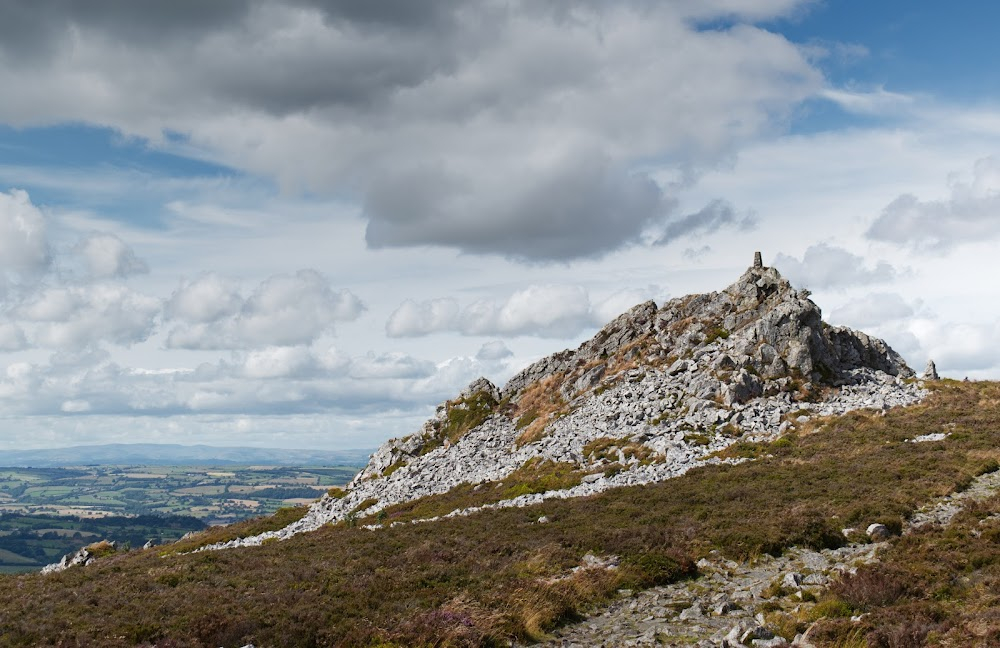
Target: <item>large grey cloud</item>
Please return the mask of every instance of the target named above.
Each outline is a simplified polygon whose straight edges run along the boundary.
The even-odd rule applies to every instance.
[[[473,252],[502,252],[511,257],[533,260],[560,259],[598,254],[638,240],[646,229],[660,221],[672,206],[651,178],[614,168],[600,155],[584,154],[570,157],[537,174],[525,169],[519,178],[505,175],[502,183],[485,183],[461,174],[426,168],[377,181],[368,194],[365,210],[370,219],[366,237],[371,247],[442,244]],[[511,187],[520,185],[520,193],[511,193]]]
[[[958,244],[993,239],[1000,236],[1000,176],[1000,160],[992,156],[976,161],[970,180],[955,179],[950,182],[950,197],[942,200],[921,200],[915,195],[905,194],[898,197],[885,207],[866,233],[869,239],[903,245],[923,250],[946,251]]]
[[[776,123],[801,101],[821,91],[824,79],[796,45],[748,22],[784,16],[806,1],[770,0],[658,3],[636,0],[618,3],[505,1],[423,3],[343,1],[159,3],[153,9],[125,2],[5,2],[0,13],[0,39],[10,44],[0,51],[0,86],[6,89],[0,120],[20,125],[73,121],[106,125],[169,147],[164,130],[184,136],[183,151],[277,179],[284,187],[358,199],[369,222],[367,241],[373,247],[435,245],[538,261],[600,255],[657,234],[675,206],[671,188],[658,186],[645,172],[650,164],[694,170],[712,165]]]
[[[731,203],[720,198],[712,201],[699,211],[673,220],[666,224],[655,244],[664,245],[673,241],[694,235],[699,236],[713,233],[724,227],[733,227],[741,231],[748,231],[757,226],[757,216],[751,212],[739,213]]]

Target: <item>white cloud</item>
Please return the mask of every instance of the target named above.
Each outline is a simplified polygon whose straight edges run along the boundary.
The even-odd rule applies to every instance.
[[[7,193],[0,191],[0,272],[37,273],[46,269],[50,260],[45,217],[38,208],[34,206],[26,192],[14,189]]]
[[[350,369],[350,374],[353,378],[364,379],[405,379],[426,378],[434,373],[435,367],[433,362],[417,359],[405,354],[396,352],[377,354],[371,352],[366,355],[353,360]]]
[[[29,328],[33,343],[38,346],[54,348],[79,348],[106,342],[129,345],[146,340],[152,332],[161,309],[159,300],[147,296],[120,285],[105,283],[77,286],[58,286],[41,289],[12,311],[24,326]]]
[[[233,349],[310,344],[323,334],[332,332],[335,322],[355,320],[366,309],[360,300],[348,290],[334,291],[324,277],[314,270],[301,270],[293,275],[275,275],[263,281],[247,299],[243,300],[220,278],[208,275],[181,287],[168,301],[167,312],[172,316],[192,323],[174,328],[169,334],[166,345],[172,348],[207,349]]]
[[[249,352],[243,363],[243,373],[250,378],[288,378],[312,373],[315,369],[315,359],[307,347],[269,347]]]
[[[865,259],[842,248],[820,243],[806,249],[801,260],[782,254],[776,255],[772,264],[796,286],[804,288],[815,289],[851,286],[888,282],[896,276],[896,272],[890,264],[884,261],[879,261],[871,268],[866,267]]]
[[[243,304],[237,284],[213,273],[208,273],[190,281],[185,281],[172,295],[165,305],[165,315],[170,318],[182,320],[189,323],[208,323],[236,314]]]
[[[404,301],[392,314],[386,324],[386,333],[391,337],[405,337],[425,335],[436,332],[449,330],[456,326],[459,318],[460,308],[456,300],[448,298],[430,300],[419,303],[409,300]]]
[[[1000,327],[997,323],[961,322],[925,318],[912,321],[909,328],[919,340],[921,348],[927,357],[934,359],[943,374],[958,378],[971,374],[989,372],[1000,363]]]
[[[91,404],[85,400],[67,400],[60,407],[61,411],[71,414],[85,413],[91,410]]]
[[[489,360],[460,356],[438,363],[397,352],[373,352],[351,357],[333,348],[274,347],[233,354],[233,360],[204,365],[195,370],[184,369],[155,371],[124,369],[114,362],[106,351],[54,354],[48,363],[11,363],[0,376],[0,408],[5,416],[20,415],[41,416],[86,415],[98,429],[104,417],[155,417],[167,420],[192,415],[230,415],[237,412],[252,417],[337,417],[351,412],[366,417],[371,433],[378,435],[384,418],[403,413],[412,418],[413,428],[431,413],[431,406],[455,395],[459,389],[480,375],[489,375],[505,367],[504,359]]]
[[[913,97],[903,94],[887,91],[881,87],[870,91],[851,89],[828,88],[821,91],[821,96],[833,102],[846,111],[867,115],[878,115],[898,113],[912,106],[914,102]]]
[[[456,331],[466,335],[511,335],[533,335],[545,337],[572,337],[593,324],[589,296],[583,286],[550,284],[546,285],[533,285],[512,294],[501,303],[481,299],[460,310],[454,299],[439,299],[418,303],[408,300],[393,312],[386,325],[387,334],[393,337],[412,337],[447,331]]]
[[[583,286],[567,284],[532,285],[511,294],[502,301],[478,300],[463,308],[452,298],[430,300],[418,303],[408,299],[393,312],[386,324],[387,334],[391,337],[415,337],[444,332],[456,332],[469,336],[531,336],[568,339],[578,335],[587,329],[600,327],[630,308],[655,296],[661,290],[655,286],[620,290],[597,304],[592,304],[588,291]]]
[[[497,332],[514,335],[532,334],[557,337],[570,337],[577,334],[585,327],[591,324],[589,295],[582,286],[560,285],[535,285],[514,293],[497,309],[476,309],[471,318],[465,319],[464,325],[469,332],[475,334],[490,334]]]
[[[913,194],[902,194],[886,206],[867,232],[868,238],[924,250],[944,252],[959,244],[987,240],[995,240],[1000,234],[1000,171],[1000,161],[993,156],[976,160],[971,177],[952,176],[949,183],[950,197],[944,200],[921,200]]]
[[[114,278],[123,278],[131,275],[148,273],[149,269],[145,263],[135,255],[133,250],[114,234],[104,233],[92,233],[79,243],[75,251],[82,257],[91,276],[101,279]]]

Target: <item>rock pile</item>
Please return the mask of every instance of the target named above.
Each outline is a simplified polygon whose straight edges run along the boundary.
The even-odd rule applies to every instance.
[[[795,290],[775,269],[756,264],[724,291],[676,298],[659,307],[650,300],[619,316],[577,349],[558,352],[527,367],[500,389],[481,377],[456,398],[443,404],[417,434],[385,442],[343,493],[330,494],[313,505],[306,517],[283,529],[210,547],[257,545],[270,538],[282,539],[338,520],[367,517],[395,504],[448,491],[459,485],[501,481],[531,461],[570,465],[578,475],[578,483],[571,487],[527,495],[451,512],[458,516],[486,508],[529,505],[547,498],[584,496],[615,487],[651,483],[675,477],[700,464],[721,461],[713,455],[737,441],[771,440],[815,416],[838,414],[861,408],[885,409],[919,402],[926,394],[900,356],[880,340],[849,329],[827,325],[806,291]]]
[[[80,549],[74,553],[64,555],[61,560],[57,563],[50,564],[42,568],[41,573],[46,574],[63,571],[72,567],[89,565],[99,558],[111,554],[116,553],[119,549],[118,544],[114,541],[110,541],[104,540],[87,546]]]

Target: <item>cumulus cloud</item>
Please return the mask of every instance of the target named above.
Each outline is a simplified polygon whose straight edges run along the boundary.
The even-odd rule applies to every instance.
[[[0,272],[35,273],[45,270],[50,262],[49,246],[47,238],[45,217],[39,209],[33,205],[26,191],[14,189],[8,193],[0,192]]]
[[[466,335],[535,335],[543,337],[571,337],[591,325],[591,307],[588,292],[580,285],[534,285],[512,294],[501,303],[481,299],[461,309],[454,299],[439,299],[418,303],[411,301],[404,302],[390,317],[385,327],[389,337],[415,337],[437,332],[456,331]]]
[[[458,302],[450,298],[428,300],[418,303],[411,300],[404,301],[392,314],[386,324],[386,333],[391,337],[411,337],[425,335],[435,332],[449,330],[455,327],[459,319],[460,309]]]
[[[513,293],[500,302],[479,299],[462,309],[456,300],[449,298],[415,302],[407,299],[387,320],[386,331],[390,337],[417,337],[440,332],[455,332],[471,336],[529,336],[560,338],[574,337],[589,328],[598,327],[635,305],[651,298],[660,289],[656,286],[621,291],[594,305],[586,289],[578,285],[547,284],[531,286]]]
[[[895,269],[885,261],[877,261],[873,267],[866,267],[866,260],[862,257],[842,248],[822,243],[808,247],[801,260],[782,254],[776,255],[772,264],[795,285],[809,289],[840,288],[849,286],[870,284],[891,281],[896,275]]]
[[[426,417],[429,407],[452,396],[474,378],[502,368],[503,361],[486,361],[473,357],[458,356],[439,363],[397,352],[370,352],[352,357],[332,347],[266,347],[234,354],[232,358],[190,369],[147,370],[122,368],[104,351],[55,353],[48,363],[13,362],[0,372],[0,405],[6,413],[36,416],[152,416],[170,418],[189,415],[229,415],[236,413],[257,416],[291,416],[321,414],[379,414],[379,418],[405,412],[409,416]]]
[[[924,250],[944,252],[962,243],[996,239],[1000,232],[1000,220],[996,217],[1000,209],[1000,159],[989,157],[976,161],[970,178],[962,179],[955,176],[950,183],[950,195],[948,199],[923,201],[913,194],[902,194],[885,207],[866,233],[868,238]]]
[[[102,279],[111,278],[123,278],[131,275],[147,273],[149,269],[145,262],[138,258],[130,247],[114,234],[104,233],[93,233],[86,237],[76,246],[75,250],[83,260],[91,276]]]
[[[178,319],[190,323],[208,323],[236,314],[242,306],[244,300],[240,295],[237,283],[213,273],[207,273],[191,281],[184,281],[166,302],[165,313],[168,318]]]
[[[281,378],[296,377],[314,374],[316,367],[314,356],[308,348],[301,347],[268,347],[263,349],[251,351],[243,362],[243,369],[244,375],[250,378]]]
[[[789,15],[806,0],[778,0],[651,3],[641,0],[611,3],[506,1],[405,3],[221,1],[195,11],[185,4],[140,11],[114,2],[87,3],[86,10],[61,0],[13,1],[0,6],[0,85],[10,90],[0,108],[0,120],[20,125],[78,122],[108,126],[168,148],[177,142],[162,133],[182,134],[184,151],[277,179],[284,187],[362,198],[372,247],[433,245],[536,261],[600,256],[659,231],[676,204],[672,195],[642,172],[649,159],[693,169],[709,167],[784,119],[798,104],[823,90],[824,78],[797,45],[752,23]],[[687,234],[683,222],[672,232]]]
[[[394,352],[379,354],[371,353],[356,359],[352,362],[350,369],[350,375],[355,378],[369,379],[374,378],[425,378],[433,374],[435,369],[434,363],[426,360],[420,360],[406,354]]]
[[[331,332],[336,322],[355,320],[366,309],[359,298],[347,290],[335,291],[321,274],[313,270],[301,270],[293,275],[275,275],[262,282],[245,301],[226,281],[212,275],[206,275],[192,282],[184,283],[167,302],[167,314],[188,323],[171,329],[166,345],[171,348],[204,349],[237,349],[270,346],[289,346],[309,344],[322,335]]]
[[[42,347],[77,348],[98,344],[105,341],[123,345],[130,345],[147,339],[152,332],[161,309],[159,300],[147,296],[121,285],[101,283],[76,286],[58,286],[44,288],[13,309],[12,314],[25,326],[30,326],[34,344]]]
[[[653,244],[658,245],[664,245],[676,240],[693,236],[702,236],[713,233],[724,227],[731,227],[739,231],[748,231],[754,229],[757,224],[757,216],[751,212],[738,213],[733,205],[726,200],[716,199],[697,212],[678,218],[667,223],[659,237]]]
[[[463,326],[472,334],[491,334],[498,332],[515,335],[526,334],[560,337],[568,337],[576,334],[590,322],[590,305],[588,293],[582,286],[558,285],[532,286],[514,293],[498,308],[492,304],[483,302],[466,311]]]

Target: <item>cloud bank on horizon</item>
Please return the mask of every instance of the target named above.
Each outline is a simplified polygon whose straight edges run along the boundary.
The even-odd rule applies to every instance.
[[[759,249],[796,284],[808,287],[834,320],[884,336],[916,366],[932,356],[946,375],[1000,376],[995,285],[988,278],[1000,232],[1000,114],[993,89],[970,70],[941,69],[949,55],[929,59],[926,35],[935,25],[968,22],[963,48],[996,48],[981,19],[960,9],[783,0],[714,0],[710,2],[384,2],[300,0],[153,3],[11,1],[0,10],[0,303],[0,448],[127,440],[328,447],[367,446],[416,428],[432,407],[481,373],[501,382],[532,359],[578,342],[634,303],[724,287]],[[910,58],[928,65],[923,77],[899,63]]]

